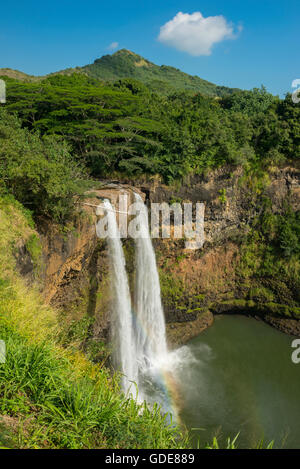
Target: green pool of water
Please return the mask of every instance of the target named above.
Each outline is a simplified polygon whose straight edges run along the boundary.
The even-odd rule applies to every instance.
[[[182,399],[181,418],[188,428],[192,430],[194,445],[199,439],[201,446],[210,441],[215,434],[223,445],[227,437],[233,437],[239,432],[238,446],[242,448],[254,447],[262,438],[267,443],[274,439],[275,447],[300,448],[300,365],[293,364],[291,357],[293,350],[291,346],[293,338],[286,335],[259,321],[241,316],[219,316],[212,327],[190,342],[187,346],[193,357],[177,371],[177,380]]]

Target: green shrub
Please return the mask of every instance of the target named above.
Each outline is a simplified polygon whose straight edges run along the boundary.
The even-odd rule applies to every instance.
[[[299,158],[299,106],[293,103],[290,96],[283,100],[273,96],[264,89],[234,92],[222,100],[189,91],[169,89],[167,95],[150,91],[148,86],[134,79],[123,78],[115,82],[106,84],[83,74],[75,73],[69,76],[63,75],[52,76],[40,82],[22,82],[4,77],[7,83],[7,109],[18,114],[24,126],[32,130],[38,130],[44,135],[59,135],[67,141],[76,160],[86,165],[95,177],[112,177],[116,174],[128,176],[159,174],[165,182],[172,184],[192,174],[202,174],[207,170],[228,164],[248,167],[250,163],[255,163],[249,181],[260,193],[265,183],[261,173],[272,165],[279,165],[288,160]],[[131,70],[143,71],[132,63]],[[158,87],[167,85],[159,81]]]
[[[26,247],[31,257],[33,263],[35,267],[39,266],[41,262],[42,252],[42,247],[41,242],[37,234],[33,233],[28,239],[26,242]]]
[[[81,170],[69,154],[67,145],[53,136],[40,137],[39,133],[32,133],[22,128],[18,119],[1,108],[0,113],[0,177],[3,181],[2,192],[11,194],[28,209],[36,215],[44,215],[52,217],[56,220],[62,222],[68,218],[74,209],[74,196],[81,193],[80,186]]]

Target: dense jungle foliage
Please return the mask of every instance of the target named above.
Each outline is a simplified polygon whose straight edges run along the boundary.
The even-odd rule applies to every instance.
[[[40,81],[28,82],[5,77],[7,89],[7,103],[2,106],[0,117],[0,166],[1,190],[11,193],[22,203],[36,214],[50,216],[59,221],[65,220],[71,210],[71,195],[80,195],[83,180],[88,178],[134,178],[143,175],[153,176],[158,175],[163,182],[170,184],[224,165],[241,165],[250,171],[263,171],[271,166],[283,164],[300,158],[300,106],[293,103],[290,94],[282,100],[268,93],[265,88],[242,91],[238,90],[221,98],[208,96],[190,91],[175,91],[167,96],[152,91],[143,83],[131,78],[120,79],[113,83],[106,83],[79,73],[54,75]]]

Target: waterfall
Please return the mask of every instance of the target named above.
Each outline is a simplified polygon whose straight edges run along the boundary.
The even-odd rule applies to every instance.
[[[106,215],[107,233],[113,300],[112,325],[112,340],[114,347],[114,356],[116,364],[123,375],[122,380],[122,386],[125,392],[129,392],[141,402],[147,394],[147,389],[144,388],[145,383],[160,381],[159,377],[164,361],[168,355],[167,350],[164,314],[161,300],[159,278],[156,263],[155,255],[150,236],[148,222],[148,211],[140,196],[135,194],[136,207],[139,213],[137,218],[139,230],[135,238],[136,255],[135,253],[136,269],[134,303],[134,311],[132,310],[130,293],[125,264],[125,260],[120,235],[117,224],[116,213],[110,202],[106,199],[99,209],[103,208]],[[136,383],[139,388],[138,397],[135,392],[135,387],[132,382]],[[100,221],[97,225],[97,233],[100,238]]]
[[[167,354],[166,336],[164,315],[161,300],[159,277],[156,262],[155,254],[150,236],[148,221],[148,213],[147,208],[138,194],[135,194],[135,199],[139,212],[139,235],[135,238],[136,250],[136,271],[135,294],[135,302],[136,322],[135,326],[136,354],[139,370],[143,372],[152,367],[156,368],[161,360],[165,358]]]
[[[138,376],[137,363],[135,353],[133,322],[132,317],[130,293],[125,265],[125,260],[115,212],[110,202],[105,200],[103,206],[106,212],[108,228],[108,238],[109,260],[111,276],[113,302],[112,321],[112,342],[114,346],[114,357],[117,367],[122,373],[122,386],[125,392],[130,391],[135,397],[135,387],[133,382],[137,383]]]

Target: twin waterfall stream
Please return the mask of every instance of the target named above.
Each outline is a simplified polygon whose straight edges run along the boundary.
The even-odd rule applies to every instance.
[[[147,391],[152,385],[159,388],[163,395],[161,405],[165,408],[167,393],[164,389],[165,374],[164,366],[168,361],[169,354],[167,350],[164,315],[161,300],[159,278],[156,263],[155,255],[150,236],[148,222],[148,211],[140,196],[135,193],[135,201],[139,211],[139,236],[135,238],[135,262],[136,268],[134,294],[131,300],[129,284],[126,270],[124,254],[117,223],[116,213],[109,200],[105,200],[102,207],[106,213],[108,233],[107,240],[108,244],[113,300],[112,339],[114,350],[114,357],[116,366],[122,374],[122,385],[124,392],[132,395],[138,402],[149,401]]]

